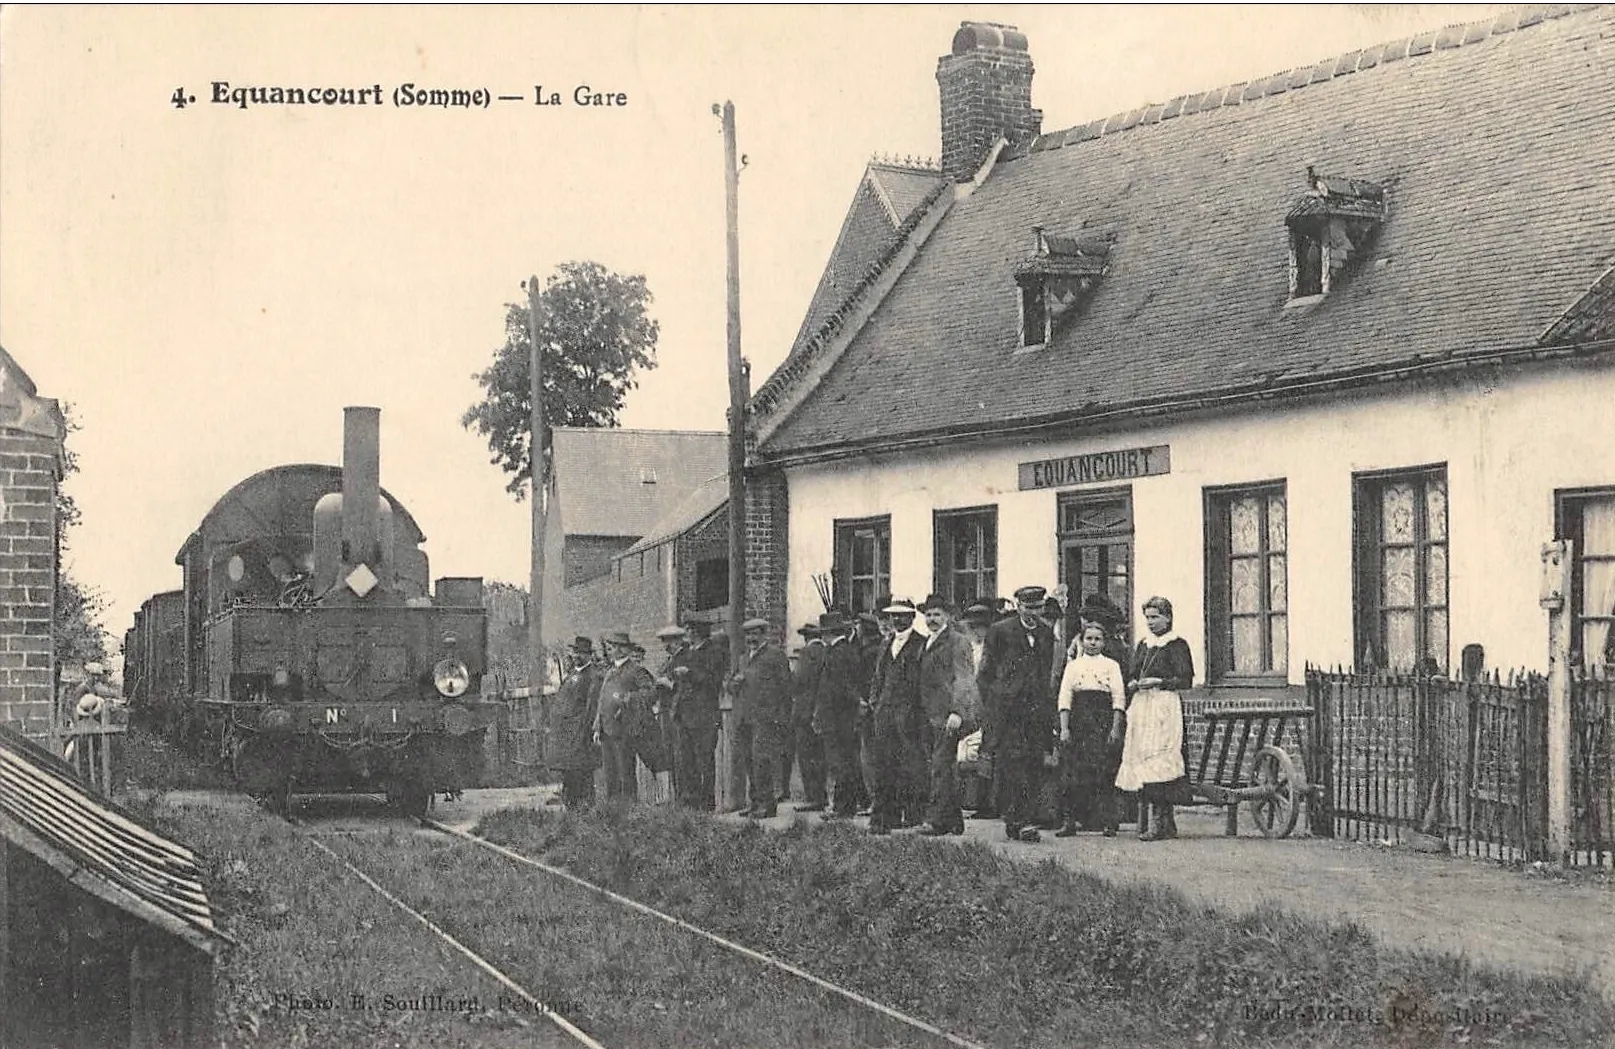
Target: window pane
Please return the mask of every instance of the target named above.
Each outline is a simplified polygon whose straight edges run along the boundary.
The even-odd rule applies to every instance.
[[[865,611],[872,610],[875,594],[872,581],[865,579],[854,579],[851,584],[851,601],[854,611]]]
[[[1286,498],[1284,494],[1276,493],[1268,495],[1268,547],[1270,552],[1280,552],[1286,550],[1287,535],[1286,518]]]
[[[890,572],[890,549],[891,541],[889,528],[882,528],[876,531],[875,536],[879,567],[879,574],[889,576]]]
[[[1260,504],[1258,498],[1254,496],[1235,498],[1229,503],[1231,552],[1235,555],[1257,553],[1260,547]]]
[[[853,574],[863,576],[873,575],[874,570],[874,548],[872,539],[869,533],[858,533],[853,536],[851,555]]]
[[[1581,615],[1606,616],[1615,614],[1615,560],[1586,560],[1582,562],[1583,578]]]
[[[965,571],[975,571],[978,567],[978,548],[975,540],[974,529],[966,524],[961,531],[955,533],[953,541],[953,565],[956,570]]]
[[[1269,557],[1269,593],[1268,610],[1279,611],[1287,609],[1287,568],[1285,555],[1280,554]]]
[[[1387,607],[1412,607],[1415,603],[1414,549],[1409,549],[1384,549],[1383,604]]]
[[[1446,606],[1448,589],[1447,550],[1444,545],[1433,545],[1427,549],[1425,604]]]
[[[1388,666],[1393,669],[1409,670],[1414,667],[1417,657],[1415,612],[1407,611],[1393,611],[1385,613],[1385,654]]]
[[[989,600],[996,595],[996,569],[988,568],[981,573],[980,580],[980,588],[977,596],[979,600]]]
[[[1254,617],[1237,617],[1231,620],[1233,647],[1233,673],[1258,673],[1264,670],[1261,647],[1261,618]]]
[[[1414,541],[1414,488],[1411,482],[1387,483],[1382,492],[1382,534],[1385,542],[1410,543]]]
[[[1230,562],[1230,577],[1231,611],[1235,613],[1252,613],[1262,611],[1261,598],[1260,561],[1256,558],[1240,558]]]
[[[1271,664],[1268,669],[1275,671],[1287,671],[1287,617],[1283,615],[1270,616],[1271,634]]]
[[[1083,546],[1080,552],[1080,561],[1082,573],[1098,573],[1099,551],[1096,546]]]
[[[1433,610],[1426,613],[1426,644],[1425,655],[1434,662],[1437,668],[1444,670],[1447,665],[1448,638],[1447,625],[1447,614],[1445,610]]]
[[[977,597],[976,586],[976,576],[972,574],[958,574],[953,577],[953,587],[952,602],[958,606],[965,606],[974,602]]]
[[[1436,477],[1429,481],[1426,495],[1427,531],[1429,539],[1438,541],[1447,539],[1447,502],[1446,483],[1444,478]]]

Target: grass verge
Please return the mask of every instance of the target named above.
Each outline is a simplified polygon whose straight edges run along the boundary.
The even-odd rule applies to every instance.
[[[1488,970],[1451,955],[1386,949],[1355,925],[1308,920],[1271,908],[1238,917],[1193,904],[1172,890],[1111,884],[1053,863],[1026,865],[981,848],[902,837],[876,842],[845,826],[798,823],[783,833],[726,825],[682,812],[637,808],[585,817],[526,811],[497,813],[479,828],[483,835],[986,1044],[1024,1046],[1205,1046],[1511,1045],[1606,1046],[1615,1043],[1615,1019],[1607,1002],[1584,980],[1527,976]],[[805,1034],[795,1045],[837,1044]]]

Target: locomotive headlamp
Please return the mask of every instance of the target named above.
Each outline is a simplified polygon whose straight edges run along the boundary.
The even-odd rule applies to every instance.
[[[463,662],[451,657],[439,661],[434,667],[433,672],[434,684],[439,694],[447,698],[457,698],[467,691],[470,681],[469,671]]]

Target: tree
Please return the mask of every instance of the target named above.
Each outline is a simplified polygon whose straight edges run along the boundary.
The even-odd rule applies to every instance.
[[[53,632],[55,661],[58,666],[77,665],[107,659],[107,636],[100,619],[107,606],[106,598],[98,589],[80,583],[71,577],[64,565],[70,530],[81,523],[81,512],[63,484],[57,486],[55,541],[59,559]],[[73,416],[73,405],[64,402],[61,406],[66,425],[63,443],[62,470],[64,479],[79,470],[77,458],[65,438],[82,428]]]
[[[659,325],[646,311],[652,299],[642,275],[622,276],[594,262],[568,262],[557,267],[539,294],[538,338],[542,354],[544,408],[549,425],[615,427],[625,394],[636,386],[633,370],[654,368]],[[487,438],[493,461],[512,476],[506,488],[519,500],[524,496],[530,475],[530,346],[526,305],[506,304],[505,344],[495,351],[493,365],[474,376],[486,391],[482,400],[467,410],[461,422]]]

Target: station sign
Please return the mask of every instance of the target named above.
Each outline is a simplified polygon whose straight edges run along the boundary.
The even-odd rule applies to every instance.
[[[1097,482],[1113,482],[1170,473],[1170,445],[1160,445],[1077,455],[1023,462],[1018,465],[1020,490],[1057,488]]]

